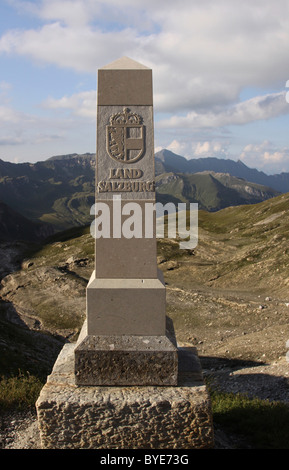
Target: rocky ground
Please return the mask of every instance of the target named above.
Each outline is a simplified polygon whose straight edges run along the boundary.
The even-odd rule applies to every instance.
[[[284,203],[288,204],[287,199],[276,198],[278,203],[268,202],[256,206],[253,213],[251,206],[245,209],[227,208],[222,214],[200,215],[199,243],[196,249],[189,251],[179,250],[177,241],[161,240],[158,247],[158,263],[164,274],[167,288],[167,313],[173,320],[178,341],[195,346],[198,351],[204,374],[212,385],[227,392],[241,392],[253,397],[289,403],[289,364],[287,360],[289,333],[289,266],[288,233],[289,218],[284,212]],[[3,248],[8,269],[3,269],[0,296],[5,305],[0,318],[1,322],[22,326],[29,334],[45,333],[47,338],[51,335],[50,350],[56,353],[63,341],[75,341],[85,317],[85,287],[93,269],[93,242],[89,233],[85,232],[72,239],[62,239],[22,256],[23,246],[19,247],[19,257],[12,246],[10,259],[7,244]],[[39,439],[35,411],[8,414],[1,417],[0,448],[9,449],[39,449]],[[248,443],[215,427],[216,448],[250,447]],[[8,347],[7,337],[2,337],[0,332],[0,342]],[[31,348],[28,353],[33,357]]]
[[[37,417],[35,411],[26,411],[18,412],[14,411],[14,412],[5,413],[1,418],[0,441],[0,449],[40,449],[40,438],[38,428]]]
[[[210,379],[210,384],[226,392],[243,393],[253,397],[289,403],[289,366],[286,356],[286,342],[289,337],[288,324],[289,309],[284,300],[248,295],[241,298],[227,292],[217,293],[212,289],[202,291],[193,288],[189,291],[170,286],[168,274],[167,296],[169,312],[174,319],[179,341],[195,345],[197,347],[202,364],[204,376]],[[34,411],[8,413],[2,420],[0,434],[0,447],[7,449],[38,449],[40,445],[36,414]],[[250,449],[250,445],[239,437],[225,432],[219,427],[215,427],[215,445],[217,449],[228,449],[238,447]],[[195,313],[193,318],[188,317],[188,310]],[[203,320],[197,321],[198,316]]]

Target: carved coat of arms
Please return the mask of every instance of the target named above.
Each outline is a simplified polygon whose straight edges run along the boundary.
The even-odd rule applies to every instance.
[[[142,124],[142,120],[141,116],[131,112],[128,108],[124,108],[123,111],[115,114],[110,117],[110,124],[106,127],[107,131],[106,137],[107,151],[111,158],[122,163],[135,163],[143,157],[144,149],[144,127]]]

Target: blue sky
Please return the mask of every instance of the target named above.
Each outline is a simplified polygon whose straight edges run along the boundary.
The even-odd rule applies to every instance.
[[[289,0],[242,0],[181,0],[177,2],[173,0],[38,0],[1,0],[0,8],[0,158],[10,162],[39,161],[58,154],[95,152],[97,69],[123,56],[127,56],[153,69],[155,126],[155,149],[167,148],[187,158],[197,158],[210,156],[240,160],[269,174],[289,171],[289,144],[288,140],[289,104],[286,100],[286,83],[289,78]]]

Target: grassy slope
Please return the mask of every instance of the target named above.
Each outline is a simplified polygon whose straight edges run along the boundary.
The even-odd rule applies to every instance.
[[[206,172],[195,174],[180,174],[168,173],[160,175],[156,177],[158,200],[165,201],[173,200],[181,202],[198,202],[200,210],[215,211],[229,206],[233,206],[250,203],[251,204],[259,202],[269,197],[277,195],[277,192],[270,189],[253,183],[249,183],[241,179],[227,175]]]

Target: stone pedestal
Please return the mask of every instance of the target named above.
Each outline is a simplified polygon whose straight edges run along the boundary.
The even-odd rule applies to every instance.
[[[49,449],[205,449],[214,447],[213,428],[209,395],[203,382],[201,369],[196,350],[192,348],[178,348],[179,366],[177,386],[135,386],[131,387],[109,386],[86,386],[78,387],[75,382],[74,365],[74,344],[65,345],[56,362],[53,370],[36,403],[42,448]]]
[[[107,335],[91,335],[87,333],[87,322],[84,323],[79,339],[74,350],[75,358],[75,384],[80,385],[147,385],[177,385],[178,375],[178,355],[172,322],[167,318],[167,326],[164,335],[119,335],[115,334]]]
[[[96,212],[102,212],[101,220],[95,223],[95,269],[87,288],[87,317],[77,344],[64,347],[46,384],[42,390],[36,405],[41,436],[42,447],[48,449],[153,449],[208,448],[214,445],[209,397],[201,375],[201,370],[196,351],[177,347],[174,331],[166,316],[165,282],[157,268],[155,224],[155,213],[150,215],[148,231],[144,230],[143,211],[155,202],[155,187],[152,70],[127,58],[123,58],[99,70],[98,84],[96,174]]]

